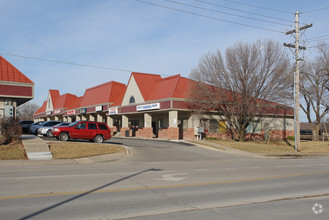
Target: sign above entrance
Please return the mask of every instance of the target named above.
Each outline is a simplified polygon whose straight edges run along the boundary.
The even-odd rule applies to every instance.
[[[71,111],[67,111],[67,115],[74,115],[75,114],[75,110],[69,110]]]
[[[61,113],[61,110],[56,110],[52,113],[54,114],[58,114]]]
[[[86,112],[86,108],[81,108],[80,110],[80,114],[85,114]]]
[[[113,115],[118,114],[118,108],[116,107],[114,108],[110,108],[109,111],[109,115]]]
[[[95,110],[98,111],[102,111],[103,110],[103,106],[96,106]]]
[[[151,104],[139,105],[136,107],[137,111],[145,111],[149,110],[160,109],[160,103],[155,103]]]

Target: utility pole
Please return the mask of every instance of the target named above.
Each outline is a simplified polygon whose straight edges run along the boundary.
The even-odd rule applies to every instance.
[[[300,140],[300,126],[299,105],[299,82],[300,68],[300,64],[301,58],[299,58],[299,54],[300,50],[306,50],[306,47],[300,46],[299,45],[300,34],[298,33],[302,30],[305,30],[310,27],[312,27],[312,24],[306,25],[302,27],[299,27],[299,11],[295,11],[295,29],[291,31],[286,32],[285,35],[294,34],[295,41],[295,45],[291,44],[288,44],[284,43],[284,46],[291,48],[294,48],[295,50],[294,52],[292,51],[295,56],[295,61],[296,61],[295,65],[294,82],[294,120],[295,140],[295,151],[301,151]]]

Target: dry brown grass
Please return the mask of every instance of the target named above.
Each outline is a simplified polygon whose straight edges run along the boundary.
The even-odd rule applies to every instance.
[[[27,157],[23,146],[21,140],[19,140],[12,143],[4,145],[5,144],[0,144],[0,160],[23,160],[27,159]]]
[[[276,154],[287,154],[296,153],[294,149],[294,141],[272,141],[267,144],[262,141],[247,141],[245,142],[221,140],[217,140],[215,141],[209,141],[211,142],[223,145],[229,147],[253,153]],[[302,151],[299,153],[329,153],[329,141],[324,142],[320,141],[314,142],[316,141],[301,141],[301,147]]]
[[[50,146],[50,150],[53,155],[54,160],[55,159],[72,159],[86,157],[101,155],[108,154],[118,153],[122,152],[126,152],[126,149],[123,147],[118,145],[104,144],[89,143],[69,142],[51,142],[47,144],[51,145]]]

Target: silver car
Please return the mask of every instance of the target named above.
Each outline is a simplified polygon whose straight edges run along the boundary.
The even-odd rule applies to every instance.
[[[49,121],[42,123],[37,129],[36,127],[36,131],[33,133],[36,133],[44,136],[51,137],[52,137],[52,135],[51,131],[52,127],[58,124],[62,123],[62,121]]]

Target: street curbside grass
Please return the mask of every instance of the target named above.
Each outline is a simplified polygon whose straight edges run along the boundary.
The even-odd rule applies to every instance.
[[[126,153],[126,148],[123,147],[119,145],[107,144],[84,143],[78,142],[49,142],[48,145],[54,159],[74,159],[102,155],[107,154],[122,153]]]
[[[235,149],[251,153],[264,154],[267,156],[283,156],[287,155],[314,156],[324,155],[325,156],[329,155],[329,142],[317,141],[301,141],[301,152],[297,152],[294,150],[293,141],[286,140],[282,140],[272,141],[268,144],[264,143],[264,141],[250,141],[242,142],[230,140],[206,140],[205,143],[214,143]]]

